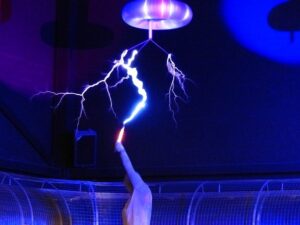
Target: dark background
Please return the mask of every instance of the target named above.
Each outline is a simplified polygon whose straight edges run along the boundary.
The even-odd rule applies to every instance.
[[[177,125],[173,121],[172,116],[168,110],[168,102],[166,96],[171,78],[166,69],[166,55],[152,44],[147,45],[138,56],[134,65],[138,70],[149,96],[149,100],[146,109],[128,126],[124,143],[137,169],[145,176],[157,179],[167,178],[171,179],[215,177],[282,176],[297,175],[300,170],[299,108],[300,90],[300,67],[298,63],[278,62],[257,54],[238,42],[224,21],[221,5],[222,1],[212,0],[185,0],[193,10],[194,16],[191,24],[181,29],[154,32],[154,40],[173,54],[178,66],[193,82],[186,82],[187,91],[190,97],[188,103],[180,103],[180,109],[176,115]],[[32,95],[44,90],[80,92],[85,85],[100,80],[123,50],[147,39],[147,31],[130,27],[121,20],[121,10],[126,1],[80,0],[27,0],[23,1],[11,0],[2,0],[0,23],[0,167],[5,170],[48,176],[88,179],[115,179],[123,174],[118,155],[113,152],[113,144],[123,118],[132,107],[137,97],[128,84],[112,91],[117,118],[109,111],[108,100],[102,86],[86,94],[86,106],[87,118],[82,119],[80,130],[93,129],[97,132],[96,165],[83,168],[74,164],[74,134],[80,101],[78,97],[67,97],[57,109],[53,108],[58,99],[49,95],[43,95],[31,99]]]

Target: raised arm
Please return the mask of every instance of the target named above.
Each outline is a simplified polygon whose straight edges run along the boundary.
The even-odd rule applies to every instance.
[[[117,142],[115,145],[115,149],[120,155],[122,163],[130,181],[133,186],[133,187],[137,187],[142,181],[143,183],[143,181],[139,174],[136,172],[124,147],[120,142]]]

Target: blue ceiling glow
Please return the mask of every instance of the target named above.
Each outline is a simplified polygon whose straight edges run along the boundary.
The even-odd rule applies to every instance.
[[[248,49],[260,55],[275,61],[287,64],[300,64],[300,30],[290,29],[292,30],[282,29],[276,29],[276,27],[270,23],[270,15],[272,15],[273,10],[277,7],[285,3],[287,6],[289,1],[279,0],[262,0],[264,1],[254,0],[243,1],[237,0],[223,0],[221,6],[222,14],[226,25],[236,40],[242,45]],[[289,18],[288,21],[277,21],[275,22],[283,24],[286,22],[288,26],[293,18]],[[282,18],[282,20],[287,18],[283,16],[278,18]],[[293,36],[291,42],[291,31]]]

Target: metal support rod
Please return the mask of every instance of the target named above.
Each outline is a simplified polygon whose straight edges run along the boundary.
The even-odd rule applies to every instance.
[[[148,34],[148,39],[152,40],[153,34],[152,26],[152,22],[153,21],[149,20]]]

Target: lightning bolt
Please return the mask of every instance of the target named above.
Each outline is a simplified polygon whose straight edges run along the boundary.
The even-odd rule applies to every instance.
[[[176,112],[180,111],[179,110],[179,104],[178,100],[180,100],[183,102],[187,102],[189,97],[185,89],[185,84],[186,80],[192,81],[191,80],[186,78],[186,76],[176,65],[173,59],[172,58],[172,54],[165,50],[165,49],[152,39],[149,39],[150,43],[151,42],[163,52],[167,55],[166,65],[167,67],[168,72],[171,76],[171,80],[168,92],[166,95],[168,96],[169,107],[169,111],[171,112],[173,120],[177,125],[176,116],[175,118]]]
[[[176,67],[176,65],[172,59],[172,54],[168,54],[167,61],[167,68],[172,77],[168,92],[167,94],[169,102],[169,110],[171,111],[173,119],[176,124],[175,111],[179,111],[178,99],[179,99],[185,103],[188,99],[188,95],[185,89],[185,85],[186,77],[184,73]],[[181,93],[182,94],[177,93],[177,89],[179,89]]]
[[[124,125],[132,120],[144,106],[147,98],[146,92],[143,88],[142,90],[143,84],[141,81],[137,79],[137,72],[136,68],[131,68],[131,65],[134,60],[136,55],[139,52],[136,50],[132,51],[132,55],[125,64],[125,58],[129,50],[124,50],[121,55],[119,60],[115,60],[113,66],[103,79],[98,81],[94,84],[88,85],[84,88],[82,92],[76,93],[78,92],[60,92],[46,91],[40,92],[32,96],[32,98],[36,97],[36,96],[48,94],[59,97],[58,101],[54,107],[55,109],[60,106],[65,97],[70,96],[75,96],[80,98],[80,111],[78,117],[77,116],[76,130],[78,130],[81,120],[83,116],[87,116],[85,110],[84,104],[86,99],[85,98],[86,93],[90,90],[94,88],[103,84],[107,93],[110,105],[110,109],[116,117],[116,114],[113,107],[113,103],[112,98],[110,92],[110,88],[116,87],[122,83],[125,80],[132,78],[133,84],[137,87],[139,87],[138,93],[143,96],[143,101],[137,105],[134,111],[131,116],[127,120],[123,122],[123,126]],[[112,76],[115,71],[120,67],[124,68],[127,72],[127,76],[122,78],[116,83],[110,86],[108,83],[109,80]]]
[[[87,117],[84,105],[85,103],[85,96],[88,91],[101,85],[104,85],[109,101],[111,111],[116,116],[113,106],[112,98],[109,90],[116,87],[121,84],[126,80],[131,79],[132,83],[136,88],[138,93],[141,97],[127,118],[124,119],[123,126],[119,132],[117,140],[118,142],[122,142],[126,124],[130,123],[141,111],[145,107],[147,99],[147,94],[143,86],[143,82],[138,77],[138,73],[137,69],[131,66],[132,62],[135,60],[136,56],[148,43],[152,43],[164,52],[167,56],[166,66],[168,71],[172,78],[170,84],[167,95],[169,104],[169,109],[176,124],[175,114],[179,109],[178,99],[184,102],[188,101],[188,95],[185,89],[186,76],[176,65],[172,58],[172,54],[168,52],[152,39],[147,40],[142,42],[127,50],[127,49],[123,51],[119,59],[114,61],[113,65],[109,71],[102,80],[100,80],[90,85],[85,86],[81,92],[58,92],[48,91],[40,92],[32,96],[32,98],[41,95],[48,94],[59,97],[58,101],[55,106],[55,109],[60,106],[66,96],[75,96],[80,98],[80,110],[77,118],[76,129],[77,131],[83,116]],[[120,68],[120,67],[126,70],[127,75],[122,77],[113,85],[109,85],[109,79],[113,76],[114,72]],[[126,63],[125,61],[126,55],[135,47]]]
[[[138,79],[138,73],[136,68],[131,68],[131,63],[134,59],[136,55],[139,52],[136,50],[134,50],[132,54],[132,57],[128,60],[128,64],[124,64],[123,66],[127,71],[127,75],[128,79],[130,76],[133,84],[137,89],[138,93],[142,98],[135,106],[131,113],[130,114],[123,122],[123,126],[119,133],[117,141],[122,143],[122,139],[124,134],[125,125],[133,120],[141,110],[145,107],[147,99],[147,94],[144,88],[143,87],[143,83],[142,81]]]

